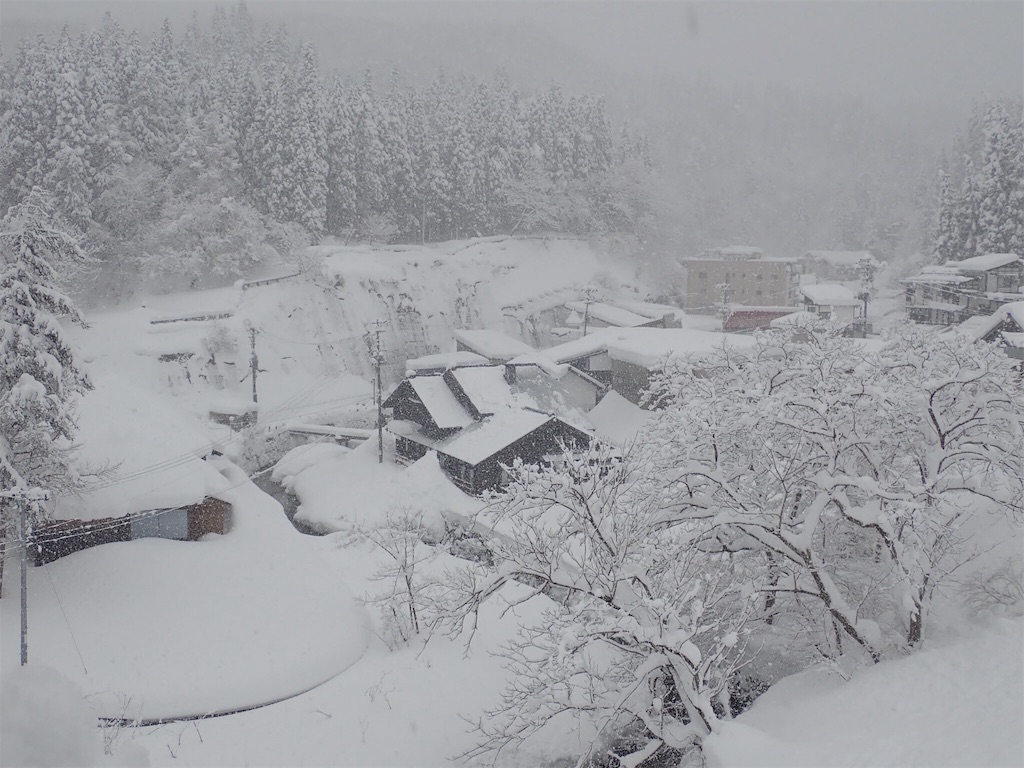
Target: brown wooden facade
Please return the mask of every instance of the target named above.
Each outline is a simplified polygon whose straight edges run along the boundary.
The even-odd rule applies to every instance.
[[[224,534],[230,530],[232,519],[232,507],[230,503],[210,496],[200,502],[180,508],[144,511],[119,517],[90,520],[65,520],[49,522],[37,528],[34,536],[36,565],[44,565],[65,556],[99,545],[151,537],[190,541],[196,541],[208,533]]]

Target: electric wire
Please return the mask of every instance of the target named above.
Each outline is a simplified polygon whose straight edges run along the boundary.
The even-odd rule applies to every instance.
[[[88,674],[88,670],[76,638],[60,597],[46,563],[44,563],[43,568],[46,574],[69,632],[74,647],[82,665],[85,674]]]

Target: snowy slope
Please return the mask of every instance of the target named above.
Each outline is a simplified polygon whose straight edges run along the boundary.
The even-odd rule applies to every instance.
[[[1024,709],[1024,634],[1022,621],[1001,620],[971,632],[951,643],[930,646],[912,655],[858,671],[848,683],[827,672],[807,672],[782,681],[756,702],[753,708],[709,738],[705,746],[709,764],[720,768],[860,766],[1007,766],[1024,764],[1024,730],[1021,726],[1021,714]]]
[[[137,305],[91,313],[89,330],[74,329],[73,336],[97,370],[115,369],[140,386],[173,394],[181,406],[205,420],[211,410],[238,414],[252,400],[249,327],[256,328],[257,379],[260,421],[265,424],[321,418],[371,407],[373,368],[364,339],[369,323],[380,320],[386,386],[403,378],[407,359],[454,350],[454,329],[499,330],[533,345],[546,331],[538,314],[577,297],[580,285],[601,280],[623,286],[629,280],[622,267],[608,264],[585,244],[576,240],[489,238],[434,246],[321,246],[310,249],[311,260],[320,266],[295,277],[267,284],[142,298]],[[625,288],[622,297],[643,298],[637,290]]]

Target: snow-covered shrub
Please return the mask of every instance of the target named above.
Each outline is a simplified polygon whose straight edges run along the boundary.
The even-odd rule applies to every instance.
[[[386,553],[388,560],[371,578],[381,585],[381,589],[366,598],[366,603],[378,607],[381,623],[382,638],[393,649],[406,645],[428,628],[431,582],[419,567],[435,557],[435,549],[425,544],[423,540],[431,535],[430,527],[424,522],[423,514],[407,507],[389,508],[382,526],[362,531],[362,535]]]
[[[990,570],[977,572],[961,580],[959,587],[960,596],[971,615],[975,617],[986,615],[1003,615],[1013,617],[1024,617],[1024,567],[1019,558],[1006,558],[996,567]]]

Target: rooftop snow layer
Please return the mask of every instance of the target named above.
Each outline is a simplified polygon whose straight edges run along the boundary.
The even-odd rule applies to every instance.
[[[534,355],[546,358],[558,364],[566,363],[584,357],[588,357],[606,351],[608,340],[623,329],[615,328],[602,328],[591,331],[585,336],[548,348],[536,351]],[[516,363],[520,361],[529,362],[531,356],[524,356],[520,358],[515,358],[512,362]]]
[[[614,391],[609,391],[587,415],[597,435],[617,446],[623,446],[632,441],[645,423],[652,417],[652,413],[641,408]]]
[[[613,360],[629,363],[650,369],[669,356],[698,355],[710,354],[727,346],[747,350],[755,345],[754,339],[748,336],[684,329],[637,328],[633,329],[619,329],[608,339],[607,352]]]
[[[860,302],[851,290],[842,285],[834,284],[810,284],[800,286],[800,292],[814,304],[821,306],[858,306]]]
[[[833,266],[853,267],[858,265],[862,258],[866,258],[877,264],[877,260],[868,251],[841,251],[819,250],[811,250],[806,253],[806,256],[816,261],[823,261]]]
[[[498,413],[438,443],[437,450],[472,465],[476,465],[535,430],[553,418],[547,414],[528,410],[504,409]]]
[[[986,271],[1005,266],[1021,259],[1017,254],[1011,253],[991,253],[973,257],[957,262],[946,262],[945,266],[955,268],[961,271]]]
[[[212,441],[198,420],[177,408],[167,398],[135,386],[115,376],[94,379],[95,388],[82,397],[78,407],[78,428],[79,456],[85,465],[94,470],[108,470],[109,476],[98,478],[91,489],[75,495],[56,498],[54,518],[88,520],[111,517],[147,510],[171,508],[194,503],[225,489],[229,485],[221,474],[203,459],[212,449]]]
[[[513,338],[501,332],[492,330],[467,330],[455,330],[453,334],[454,338],[475,352],[491,360],[506,361],[523,354],[532,352],[533,348],[521,341]]]
[[[474,420],[463,408],[453,394],[442,376],[418,376],[407,379],[410,385],[430,414],[437,426],[443,429],[460,428],[472,424]]]
[[[588,314],[590,318],[599,320],[613,326],[622,327],[632,327],[641,326],[651,322],[651,318],[637,314],[626,309],[603,303],[591,303],[588,310],[586,302],[580,301],[568,301],[565,306],[581,315]]]
[[[968,319],[958,326],[959,331],[975,339],[982,339],[988,335],[1007,319],[1013,320],[1019,327],[1024,328],[1024,301],[1020,301],[1004,304],[990,316],[976,316]]]
[[[472,352],[464,351],[433,354],[407,360],[405,365],[406,369],[412,371],[443,370],[451,368],[467,366],[485,366],[490,364],[487,358]]]
[[[810,324],[817,324],[821,319],[819,315],[805,310],[801,310],[774,319],[770,321],[771,328],[784,328],[794,326],[804,326]]]

